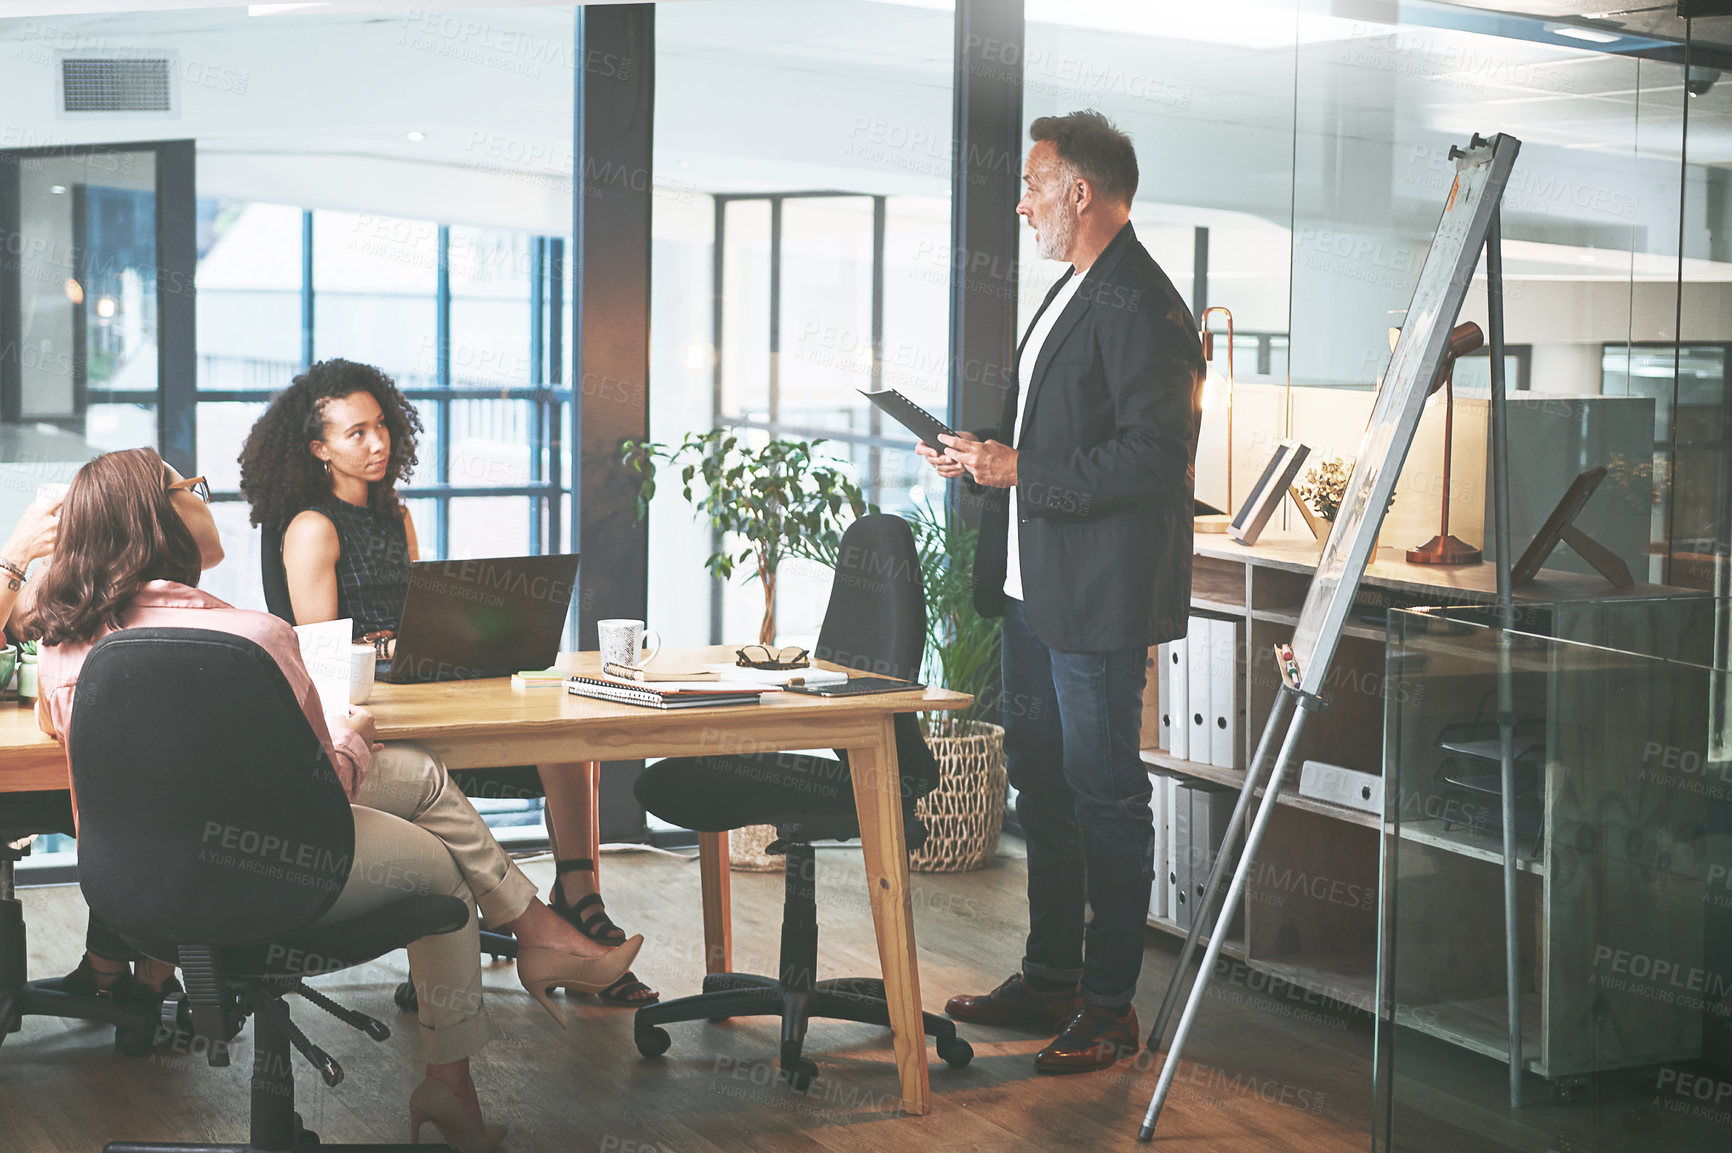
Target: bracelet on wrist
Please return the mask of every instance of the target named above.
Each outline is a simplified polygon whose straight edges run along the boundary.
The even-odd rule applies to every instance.
[[[18,566],[8,559],[0,557],[0,570],[9,574],[21,583],[28,579],[25,569]]]

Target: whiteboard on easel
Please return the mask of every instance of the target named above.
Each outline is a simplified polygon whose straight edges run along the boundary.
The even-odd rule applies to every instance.
[[[1360,446],[1340,506],[1303,606],[1292,643],[1304,692],[1319,694],[1365,571],[1372,558],[1376,537],[1416,430],[1430,386],[1442,362],[1450,333],[1463,303],[1490,226],[1521,144],[1516,138],[1501,134],[1457,154],[1456,174]]]

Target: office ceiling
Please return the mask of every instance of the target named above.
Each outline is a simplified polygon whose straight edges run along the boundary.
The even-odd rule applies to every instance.
[[[229,10],[256,16],[284,15],[294,13],[332,15],[364,15],[397,13],[426,8],[424,0],[267,0],[263,2],[244,0],[8,0],[0,15],[23,18],[65,17],[101,14],[141,13],[167,13],[186,10]],[[462,9],[545,7],[571,8],[574,4],[629,3],[637,0],[461,0]],[[657,0],[661,2],[682,2],[678,0]]]
[[[1686,36],[1686,21],[1679,17],[1676,0],[1659,4],[1651,0],[1514,0],[1449,0],[1449,6],[1491,13],[1530,17],[1610,33],[1682,43]],[[1689,30],[1693,43],[1723,49],[1732,49],[1732,16],[1697,17]],[[1617,51],[1614,43],[1607,50]]]
[[[1416,148],[1482,131],[1508,131],[1527,142],[1523,168],[1545,174],[1534,195],[1576,194],[1573,172],[1626,205],[1675,197],[1680,122],[1688,106],[1691,165],[1732,166],[1732,76],[1687,101],[1679,68],[1543,33],[1542,23],[1590,8],[1597,0],[1502,0],[1456,4],[1331,0],[1337,14],[1317,16],[1318,0],[1213,0],[1216,25],[1166,21],[1145,32],[1135,8],[1152,0],[1089,0],[1093,27],[1065,20],[1079,0],[1029,0],[1028,116],[1095,105],[1116,118],[1162,163],[1161,186],[1173,205],[1292,219],[1294,130],[1308,164],[1370,163],[1361,143],[1387,142],[1397,194],[1413,193],[1430,176]],[[237,2],[179,11],[144,11],[132,0],[126,12],[0,21],[0,146],[197,135],[203,182],[227,195],[277,197],[324,208],[400,202],[403,213],[482,223],[532,221],[551,232],[568,220],[571,164],[570,5],[494,4],[471,62],[463,37],[424,37],[403,3],[357,0],[251,18]],[[856,187],[893,195],[944,196],[947,186],[952,67],[949,0],[805,0],[779,8],[686,0],[658,27],[658,169],[675,183],[666,207],[681,208],[683,191],[746,191],[771,187]],[[213,65],[247,81],[244,93],[212,83],[183,85],[180,121],[70,120],[55,115],[50,64],[54,48],[89,46],[125,49],[173,48],[202,77]],[[928,145],[885,158],[860,145],[877,121],[908,129]],[[1470,34],[1447,21],[1522,20],[1533,35]],[[21,5],[89,8],[108,0],[3,0],[8,17]],[[1285,48],[1248,44],[1237,31],[1260,20]],[[1197,156],[1211,156],[1239,177],[1226,183]],[[466,0],[443,15],[462,21],[483,0]],[[1110,28],[1118,12],[1131,13],[1134,34]],[[1301,177],[1327,187],[1322,170]],[[1531,11],[1509,18],[1511,2]]]

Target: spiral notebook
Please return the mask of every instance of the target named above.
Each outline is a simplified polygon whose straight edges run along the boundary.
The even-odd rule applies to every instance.
[[[572,675],[565,680],[568,693],[599,699],[660,709],[703,707],[759,703],[766,689],[754,685],[724,684],[717,682],[672,682],[646,683],[602,676]]]

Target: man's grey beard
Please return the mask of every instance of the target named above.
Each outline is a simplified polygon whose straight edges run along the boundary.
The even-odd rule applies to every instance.
[[[1071,248],[1079,227],[1078,217],[1068,204],[1060,204],[1044,226],[1038,230],[1037,251],[1042,258],[1052,260],[1065,260]]]

